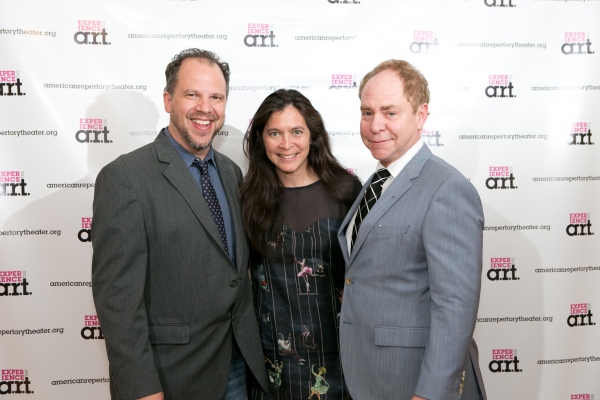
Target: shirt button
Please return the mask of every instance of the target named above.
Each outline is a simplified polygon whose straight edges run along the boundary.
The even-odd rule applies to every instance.
[[[352,282],[350,278],[346,278],[345,281],[346,285],[348,286],[352,284]]]
[[[230,284],[231,287],[236,287],[237,285],[237,280],[231,280],[229,284]]]

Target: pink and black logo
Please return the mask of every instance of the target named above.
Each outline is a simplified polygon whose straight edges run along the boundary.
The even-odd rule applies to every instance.
[[[579,303],[575,304],[570,304],[570,314],[567,320],[567,324],[571,327],[592,326],[597,324],[592,320],[591,304],[587,303]]]
[[[591,123],[587,122],[576,122],[572,124],[570,134],[571,140],[568,145],[595,145],[592,141]]]
[[[27,185],[24,178],[24,171],[0,171],[0,196],[29,196],[31,193],[25,192],[25,188]]]
[[[489,177],[486,181],[485,184],[488,189],[517,189],[518,187],[514,185],[516,177],[514,176],[512,171],[512,167],[506,166],[489,166]]]
[[[29,283],[26,278],[26,271],[9,270],[0,271],[0,297],[11,296],[15,296],[30,295],[33,293],[28,291],[28,287]]]
[[[569,224],[566,228],[566,233],[570,236],[584,236],[595,235],[591,230],[592,225],[589,213],[569,213]]]
[[[514,0],[484,0],[484,4],[489,7],[516,7],[515,3],[514,5]]]
[[[495,258],[490,258],[490,267],[487,273],[487,276],[490,281],[505,281],[518,280],[521,279],[515,275],[517,270],[514,262],[514,258],[504,257],[497,257]]]
[[[331,84],[329,89],[357,89],[358,87],[356,81],[356,76],[351,74],[331,74]]]
[[[27,93],[22,92],[22,80],[21,82],[19,71],[13,70],[0,70],[0,96],[23,96]]]
[[[591,49],[592,42],[590,41],[590,37],[589,33],[585,32],[565,32],[564,37],[564,43],[561,48],[562,53],[566,55],[574,55],[595,54]]]
[[[107,40],[108,33],[105,28],[105,24],[103,21],[95,20],[77,20],[77,31],[74,35],[74,42],[81,45],[112,45]]]
[[[30,389],[31,382],[28,376],[28,370],[18,369],[2,369],[1,372],[0,391],[0,395],[11,394],[32,394],[35,392]]]
[[[86,340],[95,339],[104,339],[100,325],[97,315],[84,315],[84,326],[81,331],[81,337]]]
[[[422,139],[428,146],[432,147],[437,147],[444,146],[444,144],[440,142],[441,135],[438,130],[432,129],[422,129],[421,133],[421,137]]]
[[[84,242],[91,242],[92,217],[82,217],[81,220],[81,229],[78,233],[78,237],[79,241]]]
[[[570,396],[570,400],[594,400],[594,394],[571,394]]]
[[[518,366],[519,362],[516,349],[492,349],[492,360],[489,364],[489,370],[494,373],[503,372],[523,372]]]
[[[437,38],[437,33],[433,31],[429,30],[418,30],[413,32],[413,42],[410,44],[409,49],[412,53],[420,54],[435,53],[439,44]]]
[[[79,118],[79,130],[75,134],[75,138],[80,143],[112,143],[113,141],[108,139],[108,135],[110,132],[107,126],[107,120],[98,118]]]
[[[514,87],[512,83],[512,79],[511,75],[501,74],[488,75],[488,85],[485,90],[485,93],[488,98],[513,98],[517,96],[513,94]]]
[[[278,47],[278,45],[274,43],[275,35],[273,29],[273,24],[261,23],[247,23],[247,34],[244,38],[244,44],[248,47]]]

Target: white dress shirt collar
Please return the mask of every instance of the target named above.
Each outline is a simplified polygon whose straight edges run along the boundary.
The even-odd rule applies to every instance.
[[[395,178],[417,153],[421,148],[424,143],[421,139],[412,146],[399,158],[390,164],[387,168],[391,175],[391,178]],[[377,164],[376,170],[384,168],[380,161]]]
[[[391,175],[382,186],[382,195],[386,190],[391,184],[395,177],[397,177],[403,169],[418,152],[424,144],[423,140],[419,140],[410,148],[398,159],[390,164],[387,168]],[[384,168],[379,161],[377,165],[377,170]]]

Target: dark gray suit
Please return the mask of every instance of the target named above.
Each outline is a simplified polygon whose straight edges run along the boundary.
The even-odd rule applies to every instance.
[[[340,317],[340,343],[343,369],[349,391],[355,400],[387,399],[408,400],[415,394],[431,400],[471,400],[485,398],[475,343],[472,338],[478,307],[481,281],[483,214],[480,199],[474,187],[455,169],[435,155],[424,145],[392,182],[361,224],[352,253],[348,254],[345,231],[359,204],[363,191],[342,223],[338,236],[346,262],[346,283]],[[483,393],[478,394],[478,381]]]
[[[249,250],[241,222],[238,187],[243,175],[238,166],[225,156],[215,151],[214,156],[232,215],[235,236],[237,265],[233,265],[223,247],[216,225],[205,201],[187,166],[162,131],[154,142],[117,159],[102,169],[96,180],[93,214],[92,242],[94,250],[92,272],[94,300],[105,339],[110,369],[112,399],[133,399],[164,391],[166,399],[181,400],[204,399],[220,399],[224,393],[229,370],[232,347],[232,329],[238,344],[253,374],[265,388],[267,380],[247,269]]]

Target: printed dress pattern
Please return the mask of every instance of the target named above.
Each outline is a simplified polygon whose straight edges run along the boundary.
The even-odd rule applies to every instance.
[[[342,220],[337,218],[323,218],[299,233],[286,226],[282,228],[276,242],[271,244],[282,251],[284,262],[265,261],[252,267],[254,296],[267,368],[271,385],[276,389],[276,397],[254,390],[250,399],[276,399],[280,400],[303,399],[342,399],[349,398],[342,379],[341,362],[339,355],[339,315],[343,293],[344,265],[336,235]]]

